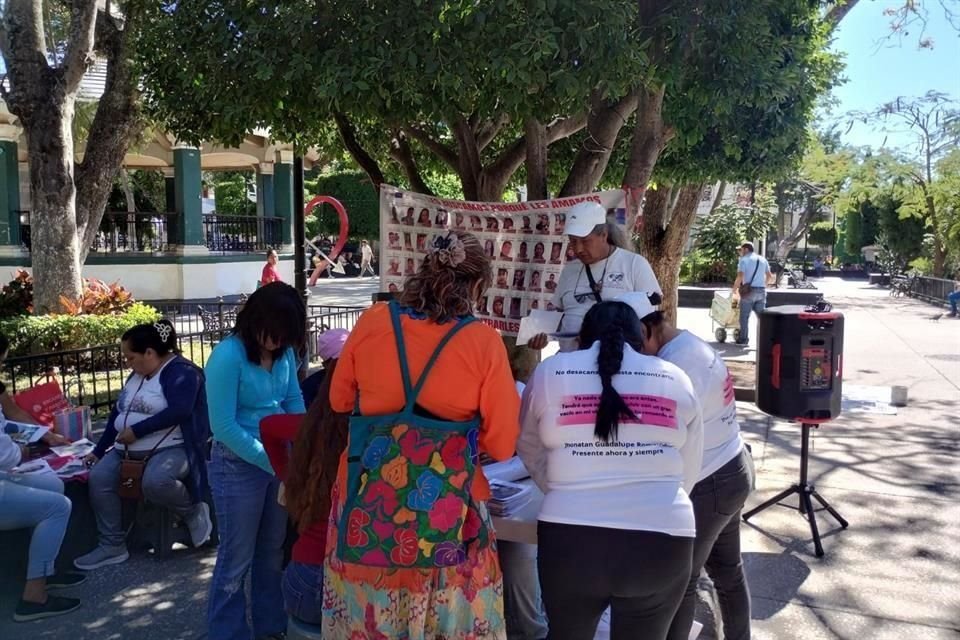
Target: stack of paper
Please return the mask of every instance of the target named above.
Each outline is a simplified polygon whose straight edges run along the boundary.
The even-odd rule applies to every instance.
[[[488,503],[488,508],[491,514],[498,517],[511,517],[529,503],[532,492],[532,486],[500,480],[490,480],[490,485],[492,497]]]
[[[530,477],[529,473],[522,462],[519,457],[515,456],[503,462],[492,462],[483,465],[483,471],[488,480],[496,480],[510,482],[520,481]]]

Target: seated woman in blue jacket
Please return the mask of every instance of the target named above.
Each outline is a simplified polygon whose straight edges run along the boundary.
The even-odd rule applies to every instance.
[[[203,370],[176,352],[177,337],[173,325],[165,318],[156,323],[134,326],[122,336],[122,353],[127,365],[132,369],[98,444],[86,461],[90,464],[89,491],[98,526],[99,544],[93,551],[74,560],[77,568],[87,570],[124,562],[129,558],[122,523],[121,499],[118,493],[121,462],[126,455],[132,459],[147,460],[142,479],[142,491],[146,500],[176,512],[187,525],[193,545],[200,546],[208,540],[212,531],[209,506],[201,500],[206,486],[205,448],[210,435]]]

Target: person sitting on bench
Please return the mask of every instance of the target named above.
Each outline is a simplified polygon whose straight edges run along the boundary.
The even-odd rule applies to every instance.
[[[958,317],[958,309],[957,305],[960,300],[960,281],[955,281],[954,291],[947,295],[947,300],[951,308],[950,317]]]
[[[90,500],[96,517],[99,539],[98,547],[73,561],[77,569],[88,570],[124,562],[129,558],[122,521],[122,505],[119,491],[121,463],[124,459],[147,460],[142,477],[142,492],[146,499],[179,515],[186,523],[193,545],[200,546],[208,540],[213,530],[209,506],[202,499],[206,485],[205,447],[210,434],[202,369],[176,353],[177,338],[173,325],[167,320],[163,319],[153,324],[142,324],[129,329],[122,337],[122,353],[126,364],[132,371],[109,418],[107,426],[95,449],[86,459],[91,467],[89,479]]]

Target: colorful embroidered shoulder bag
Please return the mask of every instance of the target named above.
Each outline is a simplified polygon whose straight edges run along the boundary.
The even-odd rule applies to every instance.
[[[471,498],[471,489],[478,459],[479,417],[466,422],[454,422],[426,416],[416,405],[417,398],[441,352],[460,330],[476,320],[472,317],[463,318],[445,335],[429,359],[416,385],[412,385],[401,326],[399,305],[391,301],[390,310],[399,355],[406,405],[400,413],[377,416],[361,416],[358,409],[350,421],[346,499],[339,529],[338,555],[344,561],[362,565],[389,568],[430,568],[456,566],[466,561],[468,545],[488,546],[491,537]]]

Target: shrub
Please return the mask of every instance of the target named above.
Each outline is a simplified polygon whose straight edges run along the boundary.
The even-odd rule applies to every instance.
[[[84,291],[79,300],[71,300],[61,295],[60,299],[68,315],[82,315],[86,314],[101,315],[122,313],[132,306],[135,301],[131,293],[117,282],[108,284],[100,280],[84,278]],[[19,269],[12,280],[0,290],[0,317],[29,314],[33,312],[33,277],[25,270]]]
[[[105,315],[123,313],[134,304],[134,299],[131,293],[122,286],[115,282],[110,284],[94,279],[84,279],[84,290],[79,300],[73,301],[61,296],[60,300],[68,315]]]
[[[728,261],[714,259],[708,256],[703,251],[695,250],[682,259],[680,273],[680,281],[684,284],[712,283],[721,282],[732,282],[736,276],[736,263],[732,264]]]
[[[32,278],[26,270],[18,269],[13,280],[12,280],[0,290],[0,317],[25,315],[33,312],[33,283]]]
[[[919,274],[928,276],[933,273],[933,262],[930,258],[924,257],[918,257],[909,263],[910,270],[919,273]]]
[[[153,307],[140,303],[131,303],[124,312],[107,315],[56,315],[34,316],[26,315],[0,320],[0,332],[8,337],[11,343],[10,357],[83,348],[94,346],[116,344],[127,329],[139,324],[154,322],[160,318],[160,313]]]
[[[816,222],[811,225],[808,232],[807,239],[808,243],[820,247],[833,247],[837,242],[837,232],[831,222]]]

